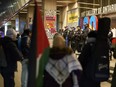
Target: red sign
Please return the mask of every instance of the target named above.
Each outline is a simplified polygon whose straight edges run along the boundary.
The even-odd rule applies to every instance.
[[[55,21],[55,17],[51,16],[47,16],[46,19],[48,21]]]

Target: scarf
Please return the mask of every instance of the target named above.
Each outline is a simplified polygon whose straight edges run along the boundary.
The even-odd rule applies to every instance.
[[[65,57],[59,60],[54,60],[50,58],[47,64],[45,70],[46,68],[46,70],[55,80],[60,86],[61,87],[62,87],[62,85],[66,80],[69,76],[70,74],[73,70],[78,70],[76,69],[82,70],[82,68],[80,64],[77,60],[78,59],[73,58],[75,57],[71,55],[65,55],[67,56],[63,56]],[[74,74],[73,77],[74,80],[75,78],[75,81],[73,81],[74,85],[77,84],[78,85],[78,83],[77,78],[76,80]],[[78,87],[79,86],[74,86],[74,87]]]

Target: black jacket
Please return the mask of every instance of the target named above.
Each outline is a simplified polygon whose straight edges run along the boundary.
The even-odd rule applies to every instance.
[[[86,71],[87,73],[86,69],[87,71],[87,67],[88,63],[92,60],[91,53],[92,53],[92,49],[91,49],[93,44],[96,42],[91,40],[93,39],[90,39],[84,46],[82,51],[80,55],[79,56],[78,60],[79,60],[82,66],[83,70],[82,78],[81,79],[80,83],[80,87],[100,87],[100,83],[98,82],[93,81],[92,79],[88,77]]]
[[[21,61],[23,58],[22,54],[21,54],[16,45],[12,39],[8,37],[4,37],[2,43],[6,57],[7,65],[6,69],[10,71],[16,71],[17,69],[17,61]]]

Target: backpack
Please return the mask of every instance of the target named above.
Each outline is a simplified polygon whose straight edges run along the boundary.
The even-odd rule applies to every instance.
[[[108,34],[108,29],[110,29],[107,25],[111,24],[109,22],[109,18],[103,18],[99,20],[99,28],[97,34],[98,35],[96,40],[95,44],[92,45],[91,50],[91,55],[92,59],[87,65],[87,71],[86,69],[87,76],[93,80],[98,82],[107,81],[110,75],[109,70],[109,48],[110,50],[107,36]],[[103,28],[103,26],[105,27],[107,28]]]

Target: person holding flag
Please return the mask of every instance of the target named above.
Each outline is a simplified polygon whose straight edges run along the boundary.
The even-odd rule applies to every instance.
[[[51,55],[53,50],[55,49],[53,48],[50,49],[49,43],[44,27],[42,20],[40,11],[38,5],[37,7],[37,3],[36,0],[35,1],[35,5],[34,16],[32,30],[31,43],[30,47],[29,60],[29,68],[28,83],[27,87],[55,87],[57,86],[52,86],[52,83],[51,85],[46,81],[47,77],[48,76],[52,75],[51,74],[47,69],[51,68],[49,67],[47,67],[50,62],[49,62],[50,60],[57,61],[55,60],[51,59],[56,57],[55,56],[51,58],[50,57],[54,55]],[[61,48],[58,48],[60,53],[60,50],[61,52],[67,50],[67,51],[62,53],[61,55],[57,54],[57,52],[56,51],[56,56],[59,55],[59,60],[57,57],[58,61],[64,62],[63,61],[64,58],[65,62],[61,64],[64,64],[64,66],[62,67],[67,68],[63,70],[65,71],[61,74],[60,75],[60,79],[62,79],[62,75],[63,73],[63,78],[64,77],[66,78],[60,81],[60,85],[57,87],[62,86],[62,84],[67,80],[65,79],[70,79],[70,77],[72,72],[74,71],[73,77],[71,77],[72,78],[74,79],[74,83],[73,81],[70,80],[69,82],[73,82],[72,84],[70,84],[71,86],[69,87],[73,86],[73,83],[76,85],[74,86],[77,87],[78,87],[77,81],[78,81],[77,77],[77,73],[81,73],[77,71],[82,71],[82,68],[79,62],[71,55],[72,53],[72,51],[68,49],[70,48],[65,48],[64,41],[62,38],[59,43],[61,43],[63,45],[61,50],[59,49]],[[57,75],[56,76],[54,72],[54,76],[51,76],[51,79],[54,79],[56,85],[58,85],[58,81],[59,77],[58,78],[54,78],[58,76]],[[59,66],[56,66],[56,67],[59,67],[59,71],[56,72],[60,73],[60,72],[64,68],[60,68]],[[57,48],[55,44],[57,39],[61,39],[60,38],[56,38],[54,42],[54,46]],[[58,70],[55,67],[54,66],[54,69]],[[46,75],[47,73],[50,75]],[[49,85],[45,85],[45,84],[49,84]],[[58,47],[60,46],[58,45],[57,45]],[[67,75],[64,75],[65,73]],[[73,62],[70,61],[72,60]],[[59,64],[61,63],[57,64],[59,65]]]
[[[46,66],[45,65],[44,76],[43,87],[79,87],[79,80],[81,76],[82,68],[79,62],[75,57],[73,54],[73,52],[71,48],[67,47],[66,48],[65,39],[61,36],[63,35],[57,34],[54,37],[53,42],[53,46],[50,50],[49,57],[49,59]]]
[[[31,41],[29,55],[29,60],[28,64],[29,62],[28,68],[29,66],[28,71],[28,82],[27,87],[43,87],[43,79],[44,69],[46,64],[48,60],[49,50],[49,43],[44,27],[42,20],[40,11],[38,5],[37,7],[37,3],[36,0],[33,1],[35,1],[34,14],[33,20],[32,31]]]

